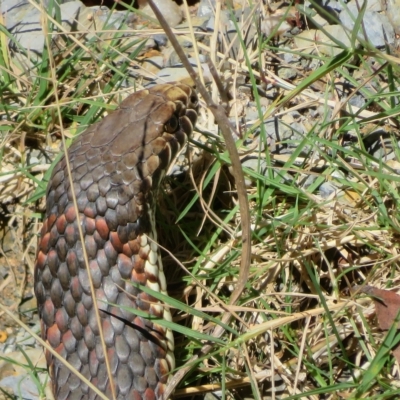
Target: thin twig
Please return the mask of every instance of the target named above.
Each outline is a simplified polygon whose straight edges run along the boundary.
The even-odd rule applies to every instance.
[[[208,93],[188,59],[168,24],[156,5],[153,0],[148,0],[149,4],[161,25],[184,66],[195,83],[196,87],[214,116],[222,132],[232,165],[232,171],[237,187],[239,206],[242,228],[242,240],[243,248],[240,269],[237,284],[230,298],[229,304],[232,305],[236,303],[243,291],[248,278],[250,264],[251,250],[251,240],[250,217],[248,200],[244,180],[244,176],[236,146],[232,136],[232,129],[223,107],[214,103]],[[189,361],[190,366],[180,369],[174,376],[166,390],[165,398],[169,397],[178,383],[193,365],[192,361],[199,356],[196,356]],[[223,334],[224,330],[221,326],[217,326],[212,335],[214,337],[219,337]],[[211,351],[212,345],[204,345],[201,351],[201,355],[204,355]],[[225,312],[222,317],[221,323],[226,323],[231,317],[231,313]]]

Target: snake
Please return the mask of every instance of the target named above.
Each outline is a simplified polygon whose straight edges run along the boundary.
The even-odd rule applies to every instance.
[[[46,210],[39,241],[34,276],[34,290],[37,300],[42,339],[75,369],[110,399],[115,394],[117,399],[161,399],[175,366],[173,332],[151,319],[135,314],[136,310],[166,321],[172,321],[170,309],[161,301],[143,290],[141,286],[167,295],[167,283],[157,242],[157,229],[155,213],[160,185],[170,166],[184,147],[197,119],[198,100],[194,88],[182,83],[169,83],[138,91],[130,95],[113,111],[75,138],[67,151],[54,166],[46,191]],[[53,393],[56,400],[95,399],[101,398],[47,349],[46,358]],[[111,379],[107,371],[106,356],[109,362]],[[101,340],[100,328],[103,334],[106,354]],[[96,315],[96,307],[100,316],[100,327]],[[94,299],[91,288],[91,281],[94,289]]]

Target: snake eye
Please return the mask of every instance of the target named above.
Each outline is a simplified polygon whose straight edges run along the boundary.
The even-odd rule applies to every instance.
[[[197,108],[198,104],[198,98],[196,94],[192,94],[190,98],[190,106],[193,108]]]
[[[173,133],[177,131],[179,127],[179,120],[177,116],[175,115],[174,115],[165,123],[164,127],[165,131],[169,133]]]

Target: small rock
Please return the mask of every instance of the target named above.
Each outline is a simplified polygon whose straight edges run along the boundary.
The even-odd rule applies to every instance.
[[[239,93],[240,93],[248,97],[251,97],[253,94],[252,87],[248,85],[244,84],[237,87],[238,94]]]
[[[322,31],[313,29],[300,33],[294,40],[296,46],[304,52],[310,54],[317,49],[322,53],[329,56],[334,56],[340,54],[343,50],[343,48],[351,47],[351,42],[349,36],[341,25],[329,25],[324,28],[324,30],[338,41],[344,44],[343,46],[339,46]]]
[[[293,132],[292,131],[287,125],[282,123],[281,121],[277,121],[276,119],[270,119],[265,122],[264,125],[266,129],[266,134],[267,132],[268,136],[273,137],[278,141],[283,141],[290,138]]]
[[[100,22],[102,22],[101,28],[109,27],[113,26],[115,29],[119,29],[123,24],[135,19],[135,15],[133,13],[129,13],[121,11],[112,11],[108,8],[104,6],[94,6],[89,8],[96,16]]]
[[[242,161],[242,166],[250,169],[254,171],[259,172],[263,174],[266,166],[266,164],[265,160],[259,159],[258,157],[254,156],[249,156]]]
[[[319,15],[321,14],[317,14],[311,17],[313,19],[311,20],[314,26],[315,24],[317,28],[323,27],[329,24],[329,23],[324,16]]]
[[[206,393],[204,397],[204,400],[220,400],[224,398],[225,397],[225,393],[222,393],[222,391],[213,391],[215,392]]]
[[[257,103],[253,101],[248,101],[246,105],[246,120],[255,122],[253,121],[259,120],[260,116],[258,108]],[[261,117],[265,112],[266,111],[265,107],[261,107]]]
[[[86,7],[79,1],[71,1],[69,2],[61,5],[60,7],[60,11],[62,19],[62,24],[64,28],[68,31],[70,31],[74,29],[77,29],[76,24],[76,18],[82,7]]]
[[[43,51],[45,40],[40,22],[40,12],[34,7],[30,5],[24,5],[18,14],[10,15],[6,12],[5,15],[6,26],[13,35],[17,43],[24,48],[34,53],[39,54]],[[13,43],[12,48],[18,48]]]
[[[334,193],[335,193],[339,190],[333,183],[329,182],[324,182],[324,183],[320,185],[319,189],[321,197],[325,199],[327,198]]]
[[[397,35],[400,35],[400,0],[388,0],[386,1],[387,7],[386,14],[393,28]]]
[[[260,25],[261,32],[267,37],[271,36],[273,33],[275,37],[276,36],[280,36],[292,30],[292,25],[288,22],[287,22],[285,18],[295,17],[291,8],[287,9],[287,7],[283,7],[278,10],[280,11],[269,15],[262,19]],[[256,33],[254,30],[254,34]]]
[[[234,117],[241,116],[244,114],[244,110],[245,104],[242,100],[238,99],[234,100],[231,100],[229,103],[229,117]]]
[[[311,110],[311,115],[313,118],[322,117],[325,119],[323,120],[328,120],[331,118],[332,112],[331,108],[329,108],[323,105],[319,105],[315,110]]]
[[[15,2],[6,0],[1,3],[1,11],[6,24],[7,29],[12,33],[18,45],[38,55],[42,53],[45,45],[45,38],[43,33],[41,12],[35,7],[23,0]],[[70,31],[75,24],[75,20],[82,7],[86,7],[79,1],[74,1],[60,5],[60,10],[63,26]],[[11,46],[17,49],[16,44]]]
[[[298,35],[294,37],[294,41],[295,49],[296,50],[300,51],[305,54],[309,54],[313,53],[316,49],[316,42],[318,38],[319,31],[315,29],[310,29],[304,31]]]
[[[336,170],[332,172],[331,176],[334,178],[343,179],[341,180],[345,179],[345,175],[342,171],[338,170]],[[337,187],[341,187],[342,185],[341,183],[337,182],[335,182],[335,184]]]
[[[164,83],[174,81],[181,81],[190,77],[187,71],[184,67],[169,67],[163,69],[156,74],[157,78],[156,79],[156,83]],[[195,70],[197,70],[196,67]]]
[[[306,132],[306,130],[303,124],[299,122],[293,122],[290,126],[293,130],[295,132],[301,135],[304,135]]]
[[[287,47],[285,48],[280,49],[279,54],[280,58],[282,58],[283,59],[285,63],[289,64],[298,62],[300,60],[301,56],[297,54],[293,54],[291,51],[293,50]]]
[[[170,27],[175,27],[180,24],[183,18],[182,13],[180,8],[174,1],[170,0],[154,0],[154,2],[163,15],[167,22]],[[141,10],[150,17],[156,19],[155,15],[149,5],[147,5]]]
[[[184,49],[188,49],[193,47],[193,45],[192,40],[186,38],[186,37],[179,35],[178,34],[177,39],[179,43]]]
[[[343,11],[343,6],[341,2],[334,0],[323,0],[322,2],[322,6],[325,8],[334,10],[340,12],[342,9]]]
[[[10,376],[6,377],[0,381],[0,387],[6,391],[16,395],[25,400],[37,400],[39,397],[39,391],[37,385],[29,375],[21,375],[19,376]]]
[[[308,63],[308,69],[311,71],[313,71],[320,67],[323,63],[321,59],[316,57],[311,59],[311,62]]]
[[[198,10],[197,15],[199,17],[209,16],[212,15],[215,9],[216,5],[216,0],[201,0],[198,6]]]
[[[206,26],[209,20],[210,16],[200,17],[196,16],[192,16],[190,21],[192,26],[193,26],[195,32],[203,32],[206,30]],[[176,29],[181,29],[186,30],[189,28],[189,24],[187,20],[184,20],[183,22],[176,27]],[[200,36],[200,35],[196,35],[196,39],[197,39],[202,36]]]
[[[166,67],[173,67],[179,65],[181,65],[181,61],[178,55],[172,45],[163,49],[162,54],[165,60],[165,63],[164,63]]]
[[[283,123],[279,120],[274,118],[275,119],[270,119],[264,122],[264,127],[267,140],[267,145],[269,146],[272,153],[285,154],[289,152],[287,149],[292,146],[288,146],[287,143],[282,143],[292,137],[293,133],[289,126]],[[258,143],[261,140],[260,135],[256,135],[255,139]]]
[[[230,18],[230,14],[228,10],[223,10],[220,14],[220,19],[219,17],[217,29],[221,29],[224,31],[235,31],[235,26],[233,22]],[[216,23],[214,15],[212,15],[208,21],[205,27],[207,31],[213,32],[215,28]]]
[[[368,0],[367,4],[367,8],[365,8],[369,11],[373,11],[378,12],[384,11],[383,6],[382,8],[383,2],[380,0]]]
[[[289,125],[293,123],[294,121],[293,115],[290,113],[285,113],[281,118],[281,120],[284,124]]]
[[[158,47],[164,47],[166,46],[168,42],[168,38],[167,37],[165,34],[155,34],[157,35],[153,35],[152,38],[154,40]]]
[[[305,189],[306,189],[312,185],[318,177],[317,175],[312,174],[308,175],[301,185],[302,188]]]
[[[44,372],[43,373],[39,372],[34,379],[28,375],[24,366],[27,364],[27,358],[38,370],[45,368],[46,363],[44,353],[42,347],[32,348],[22,345],[25,351],[22,353],[20,348],[12,353],[7,353],[7,356],[16,362],[10,365],[12,366],[11,375],[0,380],[0,388],[16,395],[16,398],[20,399],[35,400],[39,399],[39,389],[48,378],[48,374]],[[40,382],[37,381],[36,378],[39,378]]]
[[[293,68],[280,67],[278,71],[278,76],[283,79],[287,80],[291,80],[295,78],[297,75],[297,70]]]
[[[295,120],[299,120],[302,116],[297,110],[293,111],[292,111],[289,113],[291,117]]]
[[[367,32],[367,39],[365,36],[361,27],[358,36],[360,39],[367,40],[376,47],[384,47],[386,43],[393,44],[395,40],[395,32],[387,17],[375,11],[371,11],[367,10],[364,15],[363,22],[366,27],[368,27]],[[356,2],[352,1],[347,4],[347,8],[340,13],[340,20],[347,29],[351,32],[354,29],[355,21],[359,13]]]
[[[396,153],[393,148],[394,145],[400,148],[400,141],[396,138],[394,134],[385,131],[381,129],[371,133],[365,137],[363,141],[365,148],[368,152],[370,154],[377,159],[385,161],[392,160],[396,159]]]
[[[365,106],[365,98],[361,95],[356,95],[351,98],[350,97],[349,103],[350,105],[355,106],[359,108],[361,108]]]

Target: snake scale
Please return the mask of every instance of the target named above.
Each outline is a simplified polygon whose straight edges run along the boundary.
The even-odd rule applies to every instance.
[[[110,398],[112,394],[95,312],[98,306],[115,392],[118,399],[161,399],[169,376],[175,365],[173,333],[169,330],[137,315],[125,308],[140,310],[171,321],[170,311],[159,301],[128,282],[134,282],[165,294],[167,286],[157,243],[155,220],[155,205],[161,180],[191,133],[197,117],[197,97],[192,88],[182,83],[157,85],[147,90],[138,91],[125,99],[116,110],[78,136],[68,150],[73,186],[71,191],[65,154],[55,166],[47,188],[46,214],[41,233],[36,264],[34,289],[37,298],[43,339],[85,377]],[[55,399],[95,399],[100,397],[47,350],[46,356]],[[86,249],[96,300],[92,298],[82,245]],[[82,229],[84,244],[80,240],[78,220]],[[78,211],[73,204],[73,191],[76,197]]]

